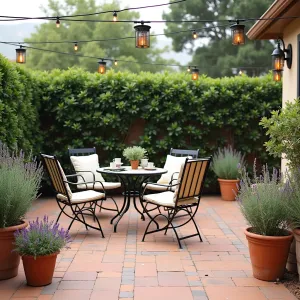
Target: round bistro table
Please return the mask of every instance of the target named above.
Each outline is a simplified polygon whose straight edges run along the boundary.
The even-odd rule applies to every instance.
[[[141,194],[141,190],[144,183],[151,177],[167,173],[167,169],[157,168],[151,170],[147,170],[140,167],[135,170],[129,166],[125,166],[118,169],[110,169],[109,167],[96,169],[96,171],[102,174],[113,175],[117,176],[123,184],[124,190],[124,201],[121,209],[115,217],[111,221],[114,225],[114,232],[116,232],[117,226],[120,221],[124,215],[129,210],[131,203],[131,198],[133,199],[133,203],[136,210],[141,216],[142,219],[145,220],[143,212],[140,211],[137,206],[137,198],[141,200],[140,198]],[[142,201],[140,201],[142,206],[143,207]],[[117,218],[115,222],[114,221]]]

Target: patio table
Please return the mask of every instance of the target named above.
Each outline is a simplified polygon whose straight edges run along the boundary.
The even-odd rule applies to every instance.
[[[117,217],[116,223],[115,221],[114,226],[114,232],[116,232],[117,226],[120,221],[124,215],[129,209],[131,204],[131,198],[132,198],[134,206],[136,210],[141,216],[142,220],[145,220],[143,212],[140,211],[137,206],[137,198],[140,199],[140,192],[144,183],[151,177],[167,173],[167,169],[157,168],[151,170],[147,170],[140,167],[135,170],[129,166],[125,166],[119,169],[100,168],[95,171],[104,174],[110,175],[114,175],[118,177],[122,183],[124,188],[124,201],[121,209],[117,215],[112,219],[112,224]],[[140,201],[142,206],[143,209],[143,202]]]

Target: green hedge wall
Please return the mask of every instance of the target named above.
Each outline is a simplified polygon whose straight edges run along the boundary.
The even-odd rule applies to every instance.
[[[252,164],[254,158],[263,163],[268,162],[269,166],[279,166],[279,160],[269,156],[263,145],[266,140],[265,132],[259,124],[261,117],[270,115],[270,111],[281,107],[281,84],[274,82],[271,77],[249,78],[245,76],[228,78],[214,79],[202,77],[196,82],[192,81],[189,74],[151,74],[145,73],[137,74],[109,72],[105,75],[89,73],[79,69],[71,69],[66,71],[55,70],[50,73],[37,73],[41,95],[40,119],[43,136],[42,150],[47,153],[58,155],[64,162],[65,167],[70,165],[67,153],[68,147],[86,147],[95,146],[100,157],[100,164],[105,164],[115,157],[120,157],[126,144],[134,143],[146,147],[150,159],[158,165],[162,165],[171,147],[178,148],[200,149],[200,156],[212,155],[217,148],[228,144],[245,153]],[[210,174],[208,183],[216,180]]]
[[[4,142],[12,149],[18,148],[28,152],[32,150],[34,153],[38,153],[41,142],[40,130],[39,126],[40,122],[38,112],[40,95],[39,88],[40,84],[33,75],[25,71],[14,63],[10,62],[0,54],[0,141]]]

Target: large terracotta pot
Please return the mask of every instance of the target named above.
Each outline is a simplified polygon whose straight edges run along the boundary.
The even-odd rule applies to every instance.
[[[20,257],[18,253],[12,250],[15,248],[14,243],[15,239],[14,236],[14,232],[22,229],[28,226],[27,222],[23,221],[20,225],[4,228],[0,228],[0,280],[8,279],[17,276],[18,272],[18,269],[20,261]]]
[[[232,180],[218,179],[220,185],[221,195],[222,199],[227,201],[231,201],[235,200],[235,197],[238,191],[238,186],[239,180]]]
[[[299,281],[300,279],[300,229],[294,229],[293,231],[296,242],[296,252],[297,266],[299,277]]]
[[[251,232],[251,228],[246,228],[245,233],[248,243],[253,272],[253,276],[258,279],[266,281],[275,281],[278,279],[282,279],[284,274],[286,264],[290,248],[291,243],[293,239],[292,233],[288,231],[288,236],[264,236],[252,233]]]
[[[132,160],[130,161],[131,165],[131,168],[134,169],[138,169],[139,164],[139,160]]]
[[[23,264],[26,278],[27,282],[27,285],[34,286],[43,286],[51,284],[54,272],[58,252],[56,253],[44,256],[37,256],[36,259],[32,256],[28,256],[26,255],[22,256]]]

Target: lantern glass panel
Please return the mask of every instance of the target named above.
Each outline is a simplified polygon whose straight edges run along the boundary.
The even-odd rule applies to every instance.
[[[21,48],[20,49],[16,49],[16,62],[19,63],[25,63],[26,61],[26,50]]]
[[[149,48],[150,46],[150,28],[152,27],[145,25],[138,25],[134,27],[136,31],[136,48]]]
[[[198,80],[199,76],[199,69],[198,68],[194,68],[193,70],[192,68],[192,80]]]
[[[245,40],[244,27],[246,26],[242,25],[233,25],[232,27],[231,25],[232,35],[232,44],[235,45],[241,45],[245,44]]]
[[[273,60],[273,66],[275,70],[283,70],[284,66],[284,57],[275,57],[274,55]]]
[[[273,70],[273,80],[278,82],[281,81],[282,77],[282,71],[280,70]]]
[[[107,73],[106,72],[106,63],[100,62],[99,65],[98,69],[98,73],[103,74]]]

